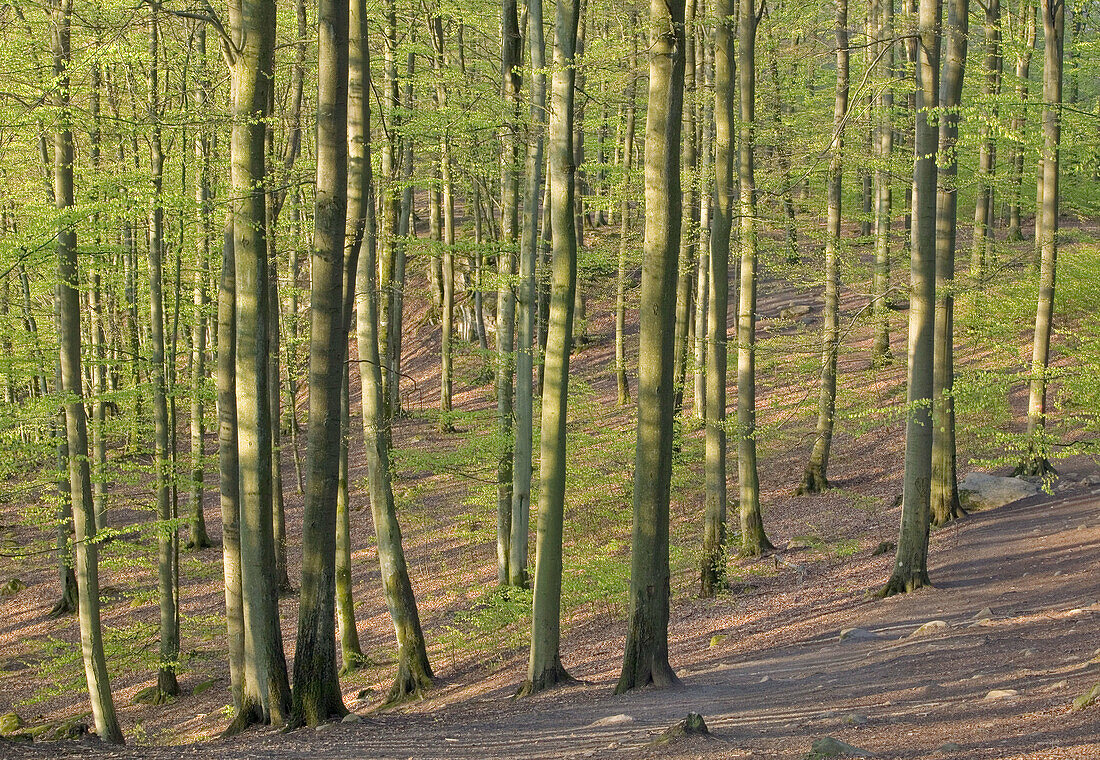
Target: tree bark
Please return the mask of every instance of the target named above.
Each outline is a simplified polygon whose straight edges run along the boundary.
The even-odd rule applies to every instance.
[[[1040,252],[1039,292],[1034,330],[1027,427],[1027,451],[1022,462],[1017,469],[1018,473],[1048,477],[1055,472],[1047,457],[1048,446],[1045,434],[1047,388],[1056,273],[1059,200],[1059,147],[1061,132],[1065,1],[1061,0],[1041,0],[1040,11],[1043,19],[1044,39],[1043,100],[1042,120],[1044,141],[1041,168],[1041,186],[1042,190],[1041,225],[1037,225],[1037,242]]]
[[[833,131],[827,180],[827,222],[825,246],[825,277],[822,340],[821,381],[816,439],[800,485],[796,491],[799,495],[821,493],[829,487],[827,474],[834,427],[839,343],[838,262],[841,232],[841,218],[844,134],[847,117],[849,94],[848,0],[835,0],[836,78]]]
[[[56,243],[58,261],[61,389],[65,395],[65,420],[69,478],[75,533],[76,575],[79,607],[78,614],[82,657],[96,731],[101,740],[113,744],[123,744],[123,737],[115,714],[101,632],[95,512],[88,456],[87,423],[82,391],[81,375],[79,280],[75,229],[69,225],[58,228]],[[58,129],[53,138],[53,192],[55,204],[62,218],[75,207],[74,175],[74,144],[71,126],[69,75],[71,64],[71,34],[72,0],[50,0],[54,87],[52,99],[59,116]]]
[[[893,201],[890,166],[894,149],[894,127],[892,114],[894,99],[894,0],[875,0],[872,8],[875,30],[875,44],[880,54],[877,66],[879,79],[886,83],[880,90],[875,102],[875,216],[874,267],[872,287],[872,320],[875,328],[872,349],[872,365],[878,367],[888,366],[893,360],[890,344],[887,296],[890,290],[890,236],[893,208]]]
[[[625,118],[622,159],[623,179],[620,208],[620,234],[616,286],[615,319],[615,369],[618,405],[623,406],[630,404],[629,382],[626,369],[625,326],[626,314],[627,257],[631,239],[631,220],[630,201],[632,184],[633,160],[636,120],[637,58],[637,37],[632,31],[629,70],[629,79],[625,96]],[[630,26],[632,30],[637,27],[637,13],[632,10]]]
[[[560,608],[562,565],[562,543],[566,466],[566,432],[570,352],[572,343],[577,261],[574,197],[575,190],[574,133],[575,60],[580,0],[559,0],[556,5],[554,53],[549,124],[549,201],[553,248],[550,302],[544,370],[540,450],[540,482],[530,656],[526,680],[519,693],[530,694],[569,680],[560,658]]]
[[[738,391],[738,462],[742,543],[741,553],[747,556],[756,556],[773,548],[764,531],[760,507],[756,444],[755,340],[757,240],[754,142],[755,138],[755,49],[758,14],[753,0],[741,0],[738,32],[739,42],[740,126],[740,211],[741,257],[737,339],[738,343],[737,385]]]
[[[1026,125],[1026,116],[1028,104],[1030,65],[1037,38],[1036,6],[1034,0],[1020,0],[1020,24],[1023,34],[1023,44],[1017,53],[1015,72],[1017,85],[1016,90],[1019,101],[1018,110],[1011,123],[1013,135],[1022,136]],[[1009,219],[1006,239],[1011,242],[1022,241],[1021,212],[1022,185],[1025,156],[1025,147],[1021,138],[1018,137],[1011,142],[1010,157],[1011,184],[1008,213]]]
[[[912,591],[930,584],[927,568],[931,481],[933,365],[934,345],[936,256],[936,130],[929,117],[937,106],[939,67],[940,25],[940,0],[920,0],[918,23],[918,63],[916,71],[916,122],[914,143],[913,218],[911,251],[906,442],[902,512],[897,551],[892,576],[879,594],[885,596]]]
[[[999,113],[998,100],[1000,95],[1003,60],[1001,52],[1001,9],[1000,0],[986,0],[982,5],[986,48],[985,53],[985,76],[983,88],[984,112],[981,118],[977,180],[978,188],[974,213],[974,227],[970,263],[970,277],[980,288],[992,240],[992,232],[994,204],[994,190],[993,185],[996,155],[996,144],[993,138],[994,125],[998,120]]]
[[[674,430],[676,352],[682,349],[675,343],[677,270],[682,221],[680,171],[680,153],[684,90],[685,44],[685,1],[652,0],[650,7],[649,95],[646,126],[645,175],[646,221],[641,284],[637,436],[634,481],[630,596],[627,637],[622,670],[615,692],[621,693],[651,685],[662,688],[679,682],[668,661],[668,626],[670,583],[669,554],[669,503]]]

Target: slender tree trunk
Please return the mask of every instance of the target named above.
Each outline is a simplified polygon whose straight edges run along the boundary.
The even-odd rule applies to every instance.
[[[890,290],[890,234],[893,202],[890,165],[893,156],[894,128],[892,113],[893,109],[894,45],[894,0],[875,0],[872,7],[875,43],[879,55],[876,67],[882,85],[875,101],[875,171],[874,176],[875,210],[874,267],[872,286],[872,319],[874,326],[874,336],[872,348],[872,365],[877,367],[888,366],[893,360],[890,345],[887,297]]]
[[[559,0],[556,5],[554,53],[549,122],[549,205],[551,217],[553,250],[549,317],[547,327],[540,443],[540,481],[530,657],[526,680],[519,693],[530,694],[569,680],[560,658],[560,610],[562,567],[562,540],[565,496],[567,408],[570,352],[572,340],[577,266],[574,195],[575,191],[574,138],[575,59],[580,0]]]
[[[584,61],[587,28],[588,0],[580,0],[578,15],[575,54],[576,68],[575,89],[583,95],[576,103],[573,121],[573,163],[575,174],[576,191],[574,195],[574,230],[578,260],[578,271],[574,291],[574,309],[572,327],[572,350],[578,350],[588,342],[585,294],[585,286],[579,266],[580,258],[584,253],[584,197],[587,191],[585,166],[585,134],[584,123],[587,100],[586,87],[586,75]]]
[[[629,71],[630,76],[625,97],[625,119],[622,160],[623,174],[620,209],[620,235],[616,287],[615,320],[615,368],[618,404],[624,406],[630,403],[629,382],[626,367],[625,331],[626,313],[627,260],[631,239],[631,221],[630,204],[632,181],[634,144],[636,123],[637,55],[637,36],[632,32]],[[631,30],[637,27],[637,13],[632,10],[630,25]]]
[[[342,666],[339,674],[344,675],[363,667],[364,661],[356,625],[353,593],[348,452],[350,431],[349,384],[347,365],[345,365],[345,376],[342,382],[341,401],[341,437],[339,457],[339,477],[336,506],[337,516],[335,598]]]
[[[1040,7],[1044,33],[1043,103],[1042,120],[1044,141],[1041,168],[1041,186],[1042,190],[1041,225],[1037,225],[1037,242],[1040,252],[1039,292],[1034,330],[1027,427],[1027,453],[1017,469],[1018,473],[1048,477],[1054,473],[1047,454],[1047,442],[1045,437],[1047,388],[1056,273],[1059,200],[1059,154],[1063,77],[1064,26],[1065,0],[1041,0]]]
[[[1023,44],[1017,53],[1015,72],[1017,85],[1016,90],[1019,102],[1018,110],[1011,123],[1013,135],[1022,136],[1026,126],[1031,58],[1037,38],[1036,8],[1034,0],[1020,0],[1020,23],[1023,33]],[[1021,212],[1022,185],[1025,154],[1025,147],[1022,140],[1018,137],[1011,142],[1010,156],[1011,184],[1009,196],[1008,225],[1006,239],[1011,242],[1022,241]]]
[[[681,133],[682,137],[680,163],[687,186],[684,190],[681,204],[680,245],[676,290],[674,383],[675,389],[675,413],[682,411],[687,365],[691,345],[690,336],[694,306],[694,295],[698,214],[697,193],[698,146],[696,141],[695,84],[695,39],[693,34],[684,33],[684,91],[683,100],[684,122]],[[693,29],[696,0],[685,0],[685,29]]]
[[[764,531],[760,507],[756,444],[755,351],[756,276],[757,256],[757,203],[754,172],[755,112],[755,47],[758,15],[753,0],[740,0],[739,35],[740,126],[740,209],[741,257],[737,339],[738,343],[738,461],[742,542],[741,552],[748,556],[756,556],[773,548]]]
[[[891,578],[879,593],[884,596],[909,592],[930,584],[927,569],[931,479],[933,374],[936,264],[936,129],[929,119],[937,106],[940,47],[940,0],[920,0],[918,23],[919,42],[916,75],[916,124],[914,144],[913,217],[911,252],[906,443],[902,512],[897,553]]]
[[[356,331],[362,394],[362,418],[371,507],[379,558],[383,591],[395,631],[398,648],[397,673],[386,698],[387,705],[399,702],[411,696],[418,696],[431,685],[433,677],[402,544],[402,539],[392,491],[388,420],[385,414],[379,343],[380,329],[373,203],[367,202],[367,219],[361,262],[357,269],[355,293]],[[365,145],[364,170],[369,188],[370,164],[368,141]],[[368,114],[364,135],[370,135]]]
[[[525,189],[519,267],[520,278],[517,302],[516,400],[515,407],[516,424],[508,566],[508,585],[525,587],[528,582],[528,552],[532,471],[534,366],[536,291],[536,263],[539,241],[539,196],[543,181],[544,143],[546,112],[545,46],[543,28],[543,9],[541,0],[529,0],[527,8],[532,74],[529,134],[525,160]],[[505,47],[516,46],[517,50],[509,54],[515,65],[504,67],[505,91],[512,87],[507,81],[521,62],[520,47],[517,41],[508,41]],[[506,1],[503,10],[507,30],[511,12]],[[519,36],[518,20],[513,35]]]
[[[679,683],[668,661],[668,628],[670,585],[669,552],[669,507],[675,407],[674,372],[679,345],[675,344],[677,267],[681,238],[680,152],[684,87],[684,1],[653,0],[650,5],[650,42],[649,95],[646,128],[645,173],[646,222],[641,285],[637,438],[634,483],[630,600],[623,666],[616,694],[651,685],[661,687]]]
[[[999,115],[998,100],[1000,95],[1003,60],[1001,52],[1001,9],[1000,0],[985,0],[981,7],[984,13],[985,53],[985,78],[983,87],[984,113],[981,118],[977,181],[978,187],[974,213],[974,225],[970,264],[970,278],[980,286],[983,278],[992,236],[994,197],[993,185],[996,154],[996,145],[993,138],[993,131]]]
[[[936,237],[936,292],[934,349],[932,482],[930,501],[931,518],[933,526],[940,526],[958,517],[961,512],[958,490],[953,387],[954,374],[953,321],[958,192],[956,179],[958,163],[956,148],[967,46],[969,0],[948,0],[947,20],[944,37],[946,44],[939,100],[941,111],[939,126]]]
[[[715,27],[714,60],[714,139],[715,151],[714,198],[708,275],[711,282],[706,333],[706,391],[707,395],[704,418],[705,440],[705,504],[703,550],[701,564],[701,596],[713,597],[726,581],[727,541],[727,436],[726,432],[727,336],[730,242],[734,194],[734,156],[735,58],[736,8],[733,0],[717,0],[715,11],[719,21]]]
[[[114,744],[123,744],[123,737],[115,714],[101,633],[95,513],[88,456],[87,424],[81,384],[79,280],[75,229],[61,226],[57,231],[56,246],[58,259],[61,389],[65,395],[65,419],[69,478],[75,534],[76,575],[79,604],[79,623],[82,657],[96,731],[101,740]],[[71,0],[53,0],[50,4],[54,88],[52,98],[60,118],[53,141],[53,190],[55,205],[62,216],[71,213],[75,205],[74,178],[74,144],[70,124],[69,70],[71,65],[71,19],[73,10]]]
[[[848,0],[836,0],[836,81],[833,130],[830,161],[827,179],[827,224],[825,246],[825,278],[822,341],[821,385],[816,439],[797,494],[821,493],[829,487],[827,475],[835,418],[838,352],[839,348],[838,260],[841,234],[841,217],[844,131],[847,115],[849,95]]]
[[[514,250],[519,233],[519,216],[518,123],[521,106],[521,92],[522,38],[519,30],[516,3],[512,0],[504,0],[502,7],[502,95],[506,101],[507,117],[502,130],[501,186],[502,190],[501,203],[502,246],[498,253],[498,276],[496,348],[497,358],[496,383],[497,415],[497,432],[501,446],[497,466],[497,573],[499,585],[508,585],[511,577],[509,566],[513,511],[513,473],[516,433],[512,427],[514,408],[513,382],[515,374],[515,315],[516,305],[513,288],[516,265]]]
[[[223,569],[226,606],[230,687],[234,707],[239,713],[243,706],[245,661],[239,494],[240,475],[237,430],[235,365],[236,346],[235,269],[233,226],[231,219],[223,234],[222,266],[218,297],[218,333],[217,372],[220,504],[222,523]]]
[[[203,444],[206,430],[205,405],[207,334],[207,311],[209,300],[206,284],[211,258],[210,253],[212,197],[211,184],[211,142],[209,132],[201,127],[197,132],[194,145],[195,157],[199,165],[196,181],[195,196],[197,211],[197,264],[193,286],[193,320],[191,342],[192,346],[191,432],[190,515],[190,534],[187,547],[197,551],[212,546],[207,531],[203,506],[203,479],[204,475]],[[201,23],[195,29],[196,83],[195,94],[198,113],[208,115],[208,101],[211,87],[206,62],[206,28]]]

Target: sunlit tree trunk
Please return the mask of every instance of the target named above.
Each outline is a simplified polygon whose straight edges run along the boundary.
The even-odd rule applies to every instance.
[[[825,247],[825,280],[822,337],[821,382],[816,439],[800,485],[796,491],[800,494],[821,493],[829,487],[827,474],[834,427],[839,343],[838,262],[841,232],[841,218],[844,132],[847,118],[849,94],[848,0],[835,0],[836,79],[833,130],[827,181],[827,217]]]
[[[704,419],[705,439],[705,503],[703,549],[700,590],[703,597],[714,596],[726,583],[727,539],[727,465],[726,400],[728,344],[727,337],[730,243],[734,195],[734,124],[736,60],[735,56],[736,8],[733,0],[717,0],[714,52],[714,130],[715,162],[713,215],[710,239],[709,272],[710,286],[706,338],[706,390],[707,394]]]
[[[1010,167],[1009,218],[1006,240],[1013,242],[1022,241],[1021,212],[1022,185],[1025,156],[1025,145],[1022,137],[1026,124],[1026,115],[1028,104],[1030,69],[1031,61],[1037,38],[1037,28],[1035,0],[1020,0],[1019,23],[1023,36],[1022,43],[1017,51],[1015,71],[1016,91],[1018,99],[1017,111],[1011,122],[1012,133],[1016,136],[1011,143],[1010,154]]]
[[[872,6],[876,46],[880,55],[876,69],[882,84],[875,101],[875,171],[874,175],[875,203],[874,268],[872,286],[872,318],[874,326],[874,336],[872,348],[872,365],[885,366],[893,361],[890,345],[887,296],[890,290],[890,249],[893,206],[892,179],[890,165],[894,150],[894,124],[892,115],[894,100],[894,0],[875,0]]]
[[[930,503],[932,524],[938,526],[958,517],[961,512],[957,481],[954,398],[953,393],[954,371],[953,311],[954,305],[958,191],[956,179],[958,163],[956,148],[967,46],[969,0],[948,0],[948,13],[944,37],[946,44],[940,95],[936,234],[936,303],[934,348],[932,481]]]
[[[739,0],[738,53],[740,116],[740,234],[741,256],[737,339],[738,347],[737,379],[738,397],[738,462],[742,543],[741,552],[748,556],[758,555],[773,548],[764,531],[760,507],[759,480],[757,466],[755,370],[755,334],[757,267],[757,201],[755,183],[755,51],[758,14],[753,0]]]
[[[536,292],[535,272],[538,249],[539,196],[541,191],[546,117],[545,45],[543,27],[543,9],[541,0],[529,0],[527,7],[532,76],[529,133],[525,159],[525,191],[520,250],[517,313],[516,390],[515,401],[516,424],[508,566],[508,585],[526,586],[528,582],[528,538],[532,474],[534,365]],[[507,1],[504,5],[504,16],[510,16]],[[513,34],[519,35],[518,21]],[[505,66],[505,79],[511,76]],[[519,39],[511,43],[520,48]]]
[[[940,0],[920,0],[918,22],[919,41],[916,74],[916,123],[914,143],[913,218],[911,237],[910,298],[908,350],[908,385],[906,415],[906,442],[902,512],[898,546],[892,575],[880,593],[884,596],[908,592],[929,585],[927,562],[930,509],[932,434],[931,408],[933,388],[934,322],[936,259],[936,129],[930,120],[938,98],[940,28]]]
[[[1064,24],[1065,0],[1041,0],[1040,11],[1043,20],[1044,38],[1043,99],[1042,121],[1044,142],[1041,169],[1042,205],[1040,209],[1041,224],[1037,226],[1037,242],[1040,252],[1039,292],[1034,330],[1027,427],[1027,452],[1017,471],[1031,475],[1049,476],[1054,471],[1048,459],[1044,430],[1046,422],[1046,400],[1056,271],[1059,198],[1059,160],[1063,75]]]
[[[622,160],[623,174],[622,197],[620,205],[620,235],[616,287],[615,318],[615,369],[618,404],[624,406],[630,403],[629,382],[626,369],[625,329],[626,315],[627,257],[631,239],[630,196],[636,122],[637,38],[632,34],[629,70],[630,77],[625,96],[625,119]],[[632,11],[630,27],[635,29],[637,22],[637,13]]]
[[[974,213],[974,227],[970,263],[970,278],[980,285],[983,277],[991,242],[994,211],[994,190],[993,185],[996,154],[996,144],[994,140],[994,129],[999,113],[998,100],[1000,95],[1003,60],[1001,52],[1001,9],[1000,0],[986,0],[981,4],[984,13],[985,55],[985,76],[983,88],[984,112],[981,117],[977,181],[978,187]]]
[[[566,466],[566,434],[569,362],[572,340],[577,261],[574,200],[575,170],[573,163],[575,61],[579,0],[558,0],[556,5],[554,54],[549,123],[549,205],[551,217],[553,255],[542,403],[540,454],[540,482],[530,655],[526,681],[520,693],[534,693],[570,679],[560,659],[560,610],[562,567],[562,543]]]
[[[677,267],[682,225],[680,161],[685,59],[684,0],[652,0],[650,7],[650,35],[649,90],[645,144],[645,233],[641,283],[637,435],[634,480],[630,596],[627,634],[622,671],[615,690],[618,694],[651,685],[662,688],[679,682],[668,661],[668,628],[670,593],[669,543],[669,509],[675,406],[674,370],[679,346],[675,344]]]

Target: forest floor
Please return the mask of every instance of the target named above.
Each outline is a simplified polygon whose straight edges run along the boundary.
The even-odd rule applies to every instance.
[[[150,533],[124,534],[104,547],[104,616],[117,705],[129,745],[116,750],[91,740],[0,745],[0,757],[299,758],[803,758],[816,738],[833,736],[883,758],[1008,759],[1100,758],[1100,708],[1071,712],[1071,701],[1100,681],[1100,585],[1096,573],[1100,540],[1100,467],[1086,455],[1063,459],[1050,492],[963,519],[933,534],[929,564],[934,587],[883,601],[868,597],[888,576],[894,552],[874,553],[879,543],[896,539],[903,445],[901,413],[885,413],[904,393],[904,362],[871,370],[865,294],[849,286],[842,300],[846,347],[841,359],[838,431],[832,457],[832,489],[817,497],[793,497],[812,440],[821,299],[811,277],[797,287],[787,272],[764,279],[760,293],[759,393],[764,520],[777,553],[757,560],[731,559],[731,589],[715,599],[698,599],[696,585],[702,499],[700,432],[686,429],[673,475],[671,660],[682,686],[614,696],[626,626],[633,416],[615,404],[608,290],[602,280],[591,288],[589,343],[575,355],[571,376],[570,477],[566,532],[562,659],[578,683],[520,700],[512,699],[525,674],[529,593],[495,591],[495,485],[492,466],[492,388],[473,381],[485,361],[471,350],[458,360],[456,436],[437,433],[438,330],[423,311],[408,315],[406,418],[395,425],[396,490],[409,562],[438,682],[422,699],[388,710],[375,709],[392,676],[392,629],[382,600],[369,509],[353,513],[355,593],[365,666],[343,680],[345,701],[361,720],[289,732],[255,729],[233,739],[216,738],[228,723],[220,547],[182,555],[182,697],[164,707],[132,704],[133,696],[155,680],[155,567]],[[23,493],[12,483],[14,496],[0,502],[1,582],[17,576],[28,588],[0,599],[0,715],[14,709],[31,725],[76,718],[88,722],[73,619],[49,620],[56,585],[48,513],[45,493]],[[122,529],[148,519],[148,480],[136,464],[118,476],[109,523]],[[292,460],[284,450],[291,580],[300,576],[301,496],[295,493]],[[959,373],[1004,360],[995,349],[960,329]],[[713,735],[657,745],[653,741],[690,711],[702,714]],[[991,444],[962,421],[959,474],[986,461]],[[282,599],[283,630],[288,660],[295,650],[296,596]],[[364,503],[361,437],[352,435],[352,479],[356,501]],[[891,316],[894,355],[904,357],[904,311]],[[213,539],[220,539],[217,493],[208,492],[205,507]],[[1001,404],[1018,423],[1024,398],[1018,382]],[[1005,350],[1019,366],[1028,354],[1028,330]],[[813,310],[800,319],[780,318],[782,308],[805,303]],[[871,632],[841,642],[840,632],[851,627]],[[914,636],[930,620],[946,624]]]

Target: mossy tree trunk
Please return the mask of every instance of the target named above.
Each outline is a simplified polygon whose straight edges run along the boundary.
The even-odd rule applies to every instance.
[[[653,0],[650,5],[649,90],[645,145],[645,207],[646,219],[641,284],[637,437],[634,478],[631,571],[628,625],[622,672],[614,691],[621,693],[650,685],[661,687],[679,682],[668,661],[668,626],[670,595],[669,543],[669,501],[674,433],[676,352],[682,349],[675,343],[677,270],[682,224],[680,162],[685,56],[685,1]]]

